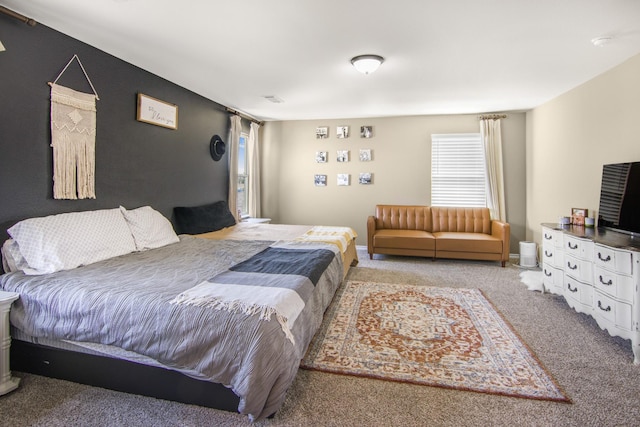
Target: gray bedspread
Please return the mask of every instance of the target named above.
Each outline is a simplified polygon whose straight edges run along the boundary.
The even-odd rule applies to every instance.
[[[168,304],[179,294],[247,259],[268,247],[273,242],[212,240],[180,235],[180,242],[162,248],[121,256],[72,270],[41,276],[27,276],[19,272],[0,275],[0,288],[21,294],[11,313],[11,325],[34,337],[90,342],[112,345],[150,357],[166,366],[196,378],[224,384],[240,397],[239,412],[248,415],[251,420],[257,420],[276,412],[284,400],[286,392],[295,377],[299,364],[310,341],[320,325],[325,310],[341,282],[343,269],[341,256],[337,255],[322,275],[291,331],[295,338],[295,344],[286,338],[279,323],[273,319],[268,321],[246,314],[190,305]],[[309,247],[332,249],[333,245],[313,244]]]

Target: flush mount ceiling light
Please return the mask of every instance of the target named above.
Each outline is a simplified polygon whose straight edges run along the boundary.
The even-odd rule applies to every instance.
[[[284,101],[280,98],[274,95],[265,95],[264,98],[269,101],[275,103],[283,103]]]
[[[598,37],[591,40],[592,44],[597,47],[602,47],[609,43],[611,41],[612,37],[604,36],[602,37]]]
[[[378,55],[366,54],[368,55],[360,55],[353,58],[351,60],[352,65],[360,72],[364,74],[368,74],[372,73],[377,70],[380,65],[384,62],[384,58]]]

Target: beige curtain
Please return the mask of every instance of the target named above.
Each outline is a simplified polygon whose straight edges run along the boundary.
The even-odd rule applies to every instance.
[[[248,206],[248,214],[253,218],[258,218],[261,216],[260,207],[261,203],[260,192],[260,166],[259,133],[260,126],[257,124],[252,122],[250,126],[250,131],[247,143],[247,163],[249,179]]]
[[[231,212],[238,222],[240,219],[238,212],[237,203],[238,181],[238,148],[242,129],[241,124],[241,118],[237,115],[232,115],[230,118],[230,131],[228,140],[229,184],[228,205]]]
[[[480,119],[480,128],[485,155],[486,169],[486,183],[487,205],[490,210],[492,219],[497,219],[502,221],[506,221],[505,199],[504,192],[503,160],[502,151],[501,128],[500,119]]]

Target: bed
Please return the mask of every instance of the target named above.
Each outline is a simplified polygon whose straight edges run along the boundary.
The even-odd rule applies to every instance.
[[[310,341],[320,325],[324,312],[351,265],[357,263],[354,231],[343,227],[289,226],[270,224],[239,223],[213,232],[175,235],[168,220],[146,206],[144,211],[120,209],[94,211],[110,217],[106,223],[123,225],[117,215],[121,212],[128,229],[121,228],[120,239],[111,228],[100,231],[107,246],[122,245],[115,253],[103,253],[94,242],[102,240],[81,238],[96,232],[97,218],[86,219],[87,225],[76,217],[93,213],[62,214],[78,240],[69,243],[68,229],[36,239],[36,250],[28,246],[34,230],[14,230],[12,246],[21,241],[20,250],[38,252],[42,246],[60,239],[58,251],[75,252],[67,260],[53,259],[53,267],[31,253],[25,260],[11,259],[14,270],[21,262],[23,268],[0,276],[0,288],[21,294],[11,310],[12,338],[12,370],[37,373],[134,393],[241,412],[254,421],[270,416],[280,408]],[[126,229],[132,234],[134,251],[126,240]],[[77,257],[91,257],[75,267]],[[91,241],[90,250],[82,247],[82,241]],[[4,243],[3,262],[7,258]]]

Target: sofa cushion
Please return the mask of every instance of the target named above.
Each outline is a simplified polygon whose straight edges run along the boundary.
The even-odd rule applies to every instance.
[[[472,208],[456,207],[431,207],[432,217],[432,232],[462,232],[491,234],[491,221],[489,208],[476,207]]]
[[[382,229],[377,231],[373,238],[374,246],[380,248],[392,248],[418,250],[435,250],[435,243],[434,236],[429,232],[417,230],[404,230]]]
[[[430,207],[425,206],[397,205],[377,205],[375,217],[376,219],[376,229],[393,229],[414,230],[431,231],[431,212]]]
[[[501,253],[503,244],[501,240],[488,234],[478,233],[456,232],[437,232],[433,234],[435,238],[436,246],[436,251],[465,252],[488,253]]]

